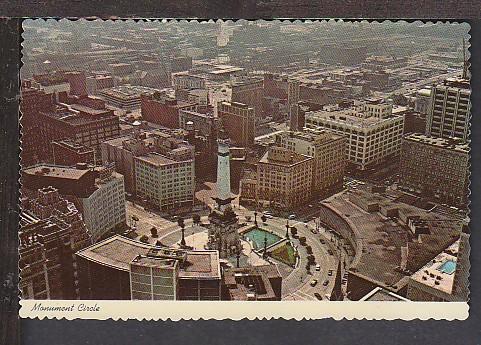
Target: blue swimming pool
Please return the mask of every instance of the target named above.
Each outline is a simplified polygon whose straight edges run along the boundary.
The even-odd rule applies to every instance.
[[[436,269],[439,271],[448,274],[452,274],[455,272],[456,268],[456,262],[451,260],[449,260],[444,262]]]
[[[267,246],[269,246],[281,240],[281,239],[282,238],[277,235],[261,229],[255,228],[243,234],[243,237],[248,240],[253,242],[254,246],[254,249],[259,249],[264,247],[264,240],[266,237],[267,241]]]

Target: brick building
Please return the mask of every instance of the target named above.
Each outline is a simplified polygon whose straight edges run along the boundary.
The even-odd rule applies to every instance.
[[[442,202],[460,206],[467,204],[469,177],[469,146],[460,139],[447,139],[430,137],[420,134],[412,134],[405,137],[402,143],[401,164],[400,168],[401,176],[401,185],[410,190],[426,197],[433,198]]]
[[[58,165],[71,166],[81,163],[94,164],[95,158],[95,150],[84,145],[77,143],[71,139],[65,139],[51,142],[52,149],[53,163]]]
[[[32,299],[75,299],[79,297],[76,260],[74,253],[87,246],[91,243],[90,235],[83,221],[80,213],[73,204],[61,196],[56,188],[50,187],[39,189],[36,197],[23,200],[22,205],[23,212],[20,217],[19,246],[20,259],[19,263],[21,280],[19,286],[23,298]]]
[[[80,104],[74,104],[70,105],[56,105],[53,111],[40,111],[36,123],[39,134],[39,156],[41,156],[43,162],[52,160],[53,153],[51,143],[54,141],[65,139],[70,139],[80,144],[97,150],[102,142],[108,139],[119,135],[120,130],[118,117],[114,115],[112,110],[106,109],[99,109],[95,104],[93,108],[89,106]],[[89,101],[84,99],[82,102],[97,103],[94,99]]]
[[[188,110],[193,111],[197,108],[195,104],[177,100],[169,97],[161,93],[157,92],[150,95],[141,95],[141,112],[143,120],[164,126],[168,128],[179,128],[179,110]]]
[[[21,157],[23,166],[29,166],[37,163],[42,159],[44,147],[42,145],[41,134],[37,126],[38,117],[40,112],[50,112],[54,107],[52,99],[52,95],[46,93],[40,89],[32,86],[32,82],[28,80],[22,82],[20,110],[22,115],[20,121],[22,128],[22,146]]]
[[[232,91],[231,98],[232,102],[241,103],[245,104],[254,109],[254,115],[256,119],[262,118],[263,114],[264,83],[262,78],[248,78],[250,79],[239,80],[232,83]]]
[[[224,129],[234,145],[247,147],[254,144],[255,132],[255,116],[254,109],[245,104],[233,102],[218,102],[218,117],[220,120]]]

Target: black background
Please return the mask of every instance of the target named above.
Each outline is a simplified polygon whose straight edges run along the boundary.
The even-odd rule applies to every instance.
[[[280,0],[182,1],[129,0],[92,2],[74,0],[66,1],[29,1],[4,3],[0,0],[0,15],[14,17],[76,17],[83,16],[120,17],[247,18],[323,18],[332,17],[355,18],[398,18],[453,19],[459,21],[470,18],[471,30],[472,118],[471,239],[471,286],[470,317],[464,321],[387,321],[347,320],[287,321],[283,320],[203,321],[156,321],[28,320],[18,320],[16,308],[0,305],[0,344],[173,344],[387,344],[481,344],[481,311],[480,302],[481,238],[479,226],[481,222],[481,117],[481,20],[481,3],[477,1],[351,1],[319,1],[303,0],[284,2]],[[19,80],[21,19],[0,18],[0,273],[16,271],[17,263],[18,185],[17,181],[19,165],[18,90]]]

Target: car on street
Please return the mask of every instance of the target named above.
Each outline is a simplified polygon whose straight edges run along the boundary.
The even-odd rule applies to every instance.
[[[327,280],[323,282],[323,286],[328,286],[329,284],[329,280]]]
[[[292,220],[296,219],[297,216],[294,214],[292,214],[287,217],[289,218],[287,219]]]
[[[332,256],[333,254],[332,250],[330,249],[328,249],[328,254]]]
[[[317,279],[313,279],[310,283],[311,286],[313,287],[317,285],[318,281]]]
[[[317,270],[315,271],[320,271],[321,267],[320,268],[320,264],[317,264],[315,269]]]
[[[325,240],[321,238],[320,240],[321,244],[325,244]]]
[[[328,276],[332,276],[333,275],[333,271],[331,268],[328,272]]]
[[[314,293],[314,295],[318,300],[322,300],[322,296],[318,293],[316,293],[318,292]]]

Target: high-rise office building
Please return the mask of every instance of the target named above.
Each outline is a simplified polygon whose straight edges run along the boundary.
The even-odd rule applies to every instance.
[[[471,114],[471,106],[470,97],[471,93],[470,84],[468,79],[447,79],[442,84],[433,86],[431,90],[431,101],[429,111],[427,117],[426,134],[430,136],[445,138],[456,138],[464,140],[468,140],[469,134],[469,126]]]
[[[245,146],[250,146],[254,144],[255,132],[255,118],[254,109],[245,104],[233,102],[218,102],[218,117],[221,121],[222,125],[228,136],[234,145]]]

